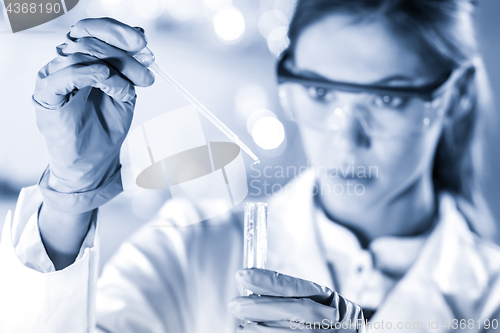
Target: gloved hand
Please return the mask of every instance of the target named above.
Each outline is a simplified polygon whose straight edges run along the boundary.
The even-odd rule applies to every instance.
[[[251,322],[241,324],[237,331],[250,332],[295,332],[300,329],[309,332],[365,332],[363,316],[361,308],[328,288],[309,281],[300,279],[268,270],[252,268],[238,271],[235,277],[240,288],[244,288],[252,291],[255,295],[237,297],[230,301],[229,308],[237,318]]]
[[[58,56],[39,71],[33,98],[36,110],[37,124],[41,132],[45,137],[50,157],[50,166],[43,175],[40,184],[44,198],[44,203],[62,211],[78,213],[79,208],[66,206],[76,206],[79,199],[66,201],[50,198],[54,193],[82,193],[107,185],[111,178],[119,184],[105,194],[95,194],[89,200],[94,200],[96,206],[108,200],[102,196],[113,197],[121,191],[121,185],[119,155],[121,146],[131,125],[136,98],[134,86],[147,87],[154,83],[154,75],[132,57],[131,53],[141,51],[148,44],[142,29],[129,26],[110,18],[82,19],[73,26],[67,36],[65,43],[57,47]],[[80,209],[86,209],[84,203]]]

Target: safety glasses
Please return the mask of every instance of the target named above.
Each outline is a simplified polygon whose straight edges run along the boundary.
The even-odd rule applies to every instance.
[[[278,62],[277,69],[278,82],[280,86],[280,98],[286,99],[283,104],[287,105],[294,119],[319,130],[337,131],[349,122],[349,118],[355,119],[360,127],[369,135],[392,137],[399,137],[421,132],[431,125],[436,118],[444,115],[443,92],[447,86],[452,84],[464,69],[464,65],[434,82],[426,85],[405,87],[395,86],[365,85],[328,80],[313,73],[298,72],[294,67],[289,54],[285,52]],[[356,94],[357,100],[353,105],[343,105],[338,97],[340,93]]]

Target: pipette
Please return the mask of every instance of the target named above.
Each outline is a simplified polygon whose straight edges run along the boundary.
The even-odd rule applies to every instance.
[[[181,95],[188,101],[204,116],[213,124],[232,141],[236,144],[252,158],[256,164],[260,163],[258,158],[237,136],[234,132],[233,132],[212,113],[202,104],[175,80],[162,69],[155,61],[155,57],[151,50],[147,47],[132,56],[143,65],[156,73],[166,81]]]

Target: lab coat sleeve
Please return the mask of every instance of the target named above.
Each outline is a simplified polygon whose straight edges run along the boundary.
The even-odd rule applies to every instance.
[[[45,249],[45,247],[41,239],[40,231],[38,225],[38,210],[30,217],[20,236],[19,241],[14,246],[16,254],[21,263],[22,263],[27,267],[42,273],[47,273],[56,271],[54,266]],[[95,238],[95,229],[96,225],[95,220],[98,214],[93,214],[91,224],[86,236],[85,236],[78,254],[74,261],[76,261],[83,257],[86,249],[93,247]]]
[[[30,224],[36,216],[42,200],[40,189],[36,186],[22,189],[13,218],[8,214],[3,230],[0,245],[0,261],[2,268],[0,275],[0,332],[7,332],[11,333],[26,332],[56,333],[61,332],[90,332],[95,325],[94,304],[98,262],[98,242],[95,238],[89,247],[84,246],[78,259],[71,265],[60,271],[54,271],[48,267],[46,262],[40,266],[35,263],[34,256],[45,261],[45,254],[35,253],[43,248],[34,242],[21,239],[24,231],[29,232]],[[21,256],[16,253],[16,247],[21,241],[33,245],[28,249],[20,250]]]
[[[189,276],[186,250],[186,245],[189,241],[177,230],[173,228],[164,229],[150,225],[146,225],[132,236],[130,240],[124,243],[110,260],[104,269],[101,277],[98,282],[97,315],[97,327],[105,332],[136,333],[172,333],[195,332],[194,326],[196,311],[192,306],[192,301],[196,292],[189,281],[194,276]]]
[[[8,215],[2,234],[0,245],[0,261],[2,268],[0,275],[0,332],[17,333],[33,332],[48,333],[87,332],[118,333],[184,333],[196,331],[197,317],[203,316],[199,309],[207,306],[199,298],[209,291],[209,285],[201,287],[194,284],[201,272],[197,271],[201,264],[193,261],[191,245],[199,228],[154,227],[155,222],[142,228],[123,244],[104,268],[101,278],[97,281],[98,269],[98,221],[95,221],[95,237],[92,246],[82,248],[83,255],[71,265],[60,271],[41,272],[35,269],[35,261],[31,255],[31,267],[26,266],[16,253],[16,247],[31,219],[35,217],[42,201],[42,196],[39,187],[22,189],[13,219]],[[28,253],[39,246],[25,249]],[[35,244],[30,239],[27,244]]]

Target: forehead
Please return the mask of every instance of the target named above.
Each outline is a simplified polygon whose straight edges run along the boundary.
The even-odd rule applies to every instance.
[[[415,47],[410,47],[409,43],[392,32],[382,18],[376,18],[354,23],[352,15],[336,14],[328,16],[306,28],[299,37],[295,49],[295,65],[300,69],[312,71],[332,80],[360,83],[374,83],[389,77],[407,77],[413,82],[425,81],[425,77],[432,77],[430,69],[425,66]]]

